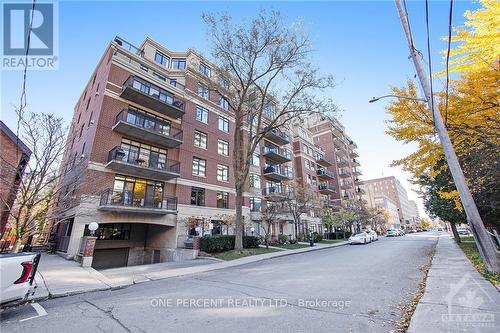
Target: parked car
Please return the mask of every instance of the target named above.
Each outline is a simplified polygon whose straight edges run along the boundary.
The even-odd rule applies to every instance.
[[[416,233],[416,230],[412,229],[408,229],[407,231],[406,229],[406,233]]]
[[[469,235],[469,230],[468,232],[467,228],[463,227],[457,227],[456,229],[459,235]]]
[[[386,233],[387,232],[386,236],[387,234],[387,237],[394,237],[398,236],[398,231],[395,229],[387,229]]]
[[[365,232],[358,232],[351,235],[351,237],[349,239],[349,244],[366,244],[371,242],[370,236]]]
[[[374,241],[378,240],[378,236],[376,232],[372,230],[370,230],[366,232],[370,237],[370,240],[373,241]]]
[[[0,282],[0,307],[14,303],[20,303],[27,300],[29,296],[34,294],[36,287],[36,283],[34,280],[40,258],[40,253],[15,253],[13,254],[0,254],[0,273],[1,277]]]
[[[398,232],[398,236],[404,236],[405,235],[405,231],[403,229],[399,229],[397,230]]]

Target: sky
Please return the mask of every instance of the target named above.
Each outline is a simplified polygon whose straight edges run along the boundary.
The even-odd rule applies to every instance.
[[[75,104],[107,45],[116,35],[138,46],[147,35],[173,51],[182,51],[188,48],[194,48],[210,58],[210,49],[205,26],[201,18],[202,12],[226,12],[239,22],[249,21],[261,9],[273,9],[281,11],[289,23],[302,21],[313,42],[314,48],[313,61],[324,74],[334,74],[338,85],[329,93],[341,110],[339,117],[350,137],[357,142],[364,179],[395,175],[407,189],[410,199],[417,201],[421,216],[425,216],[422,201],[414,191],[408,179],[410,175],[399,168],[389,166],[392,161],[404,157],[415,150],[415,146],[396,141],[385,133],[389,117],[385,110],[388,98],[372,104],[367,103],[372,97],[388,94],[391,86],[400,86],[415,74],[397,12],[393,1],[273,1],[192,2],[182,1],[59,1],[59,69],[52,71],[29,71],[27,78],[27,109],[36,112],[54,113],[64,118],[69,125]],[[434,73],[444,68],[444,60],[441,52],[446,49],[446,42],[441,37],[447,36],[449,1],[430,1],[431,58]],[[1,107],[0,117],[12,130],[16,128],[15,106],[19,104],[22,88],[22,71],[2,71],[0,91]],[[407,5],[416,47],[426,56],[425,1],[408,1]],[[464,25],[464,11],[478,9],[479,3],[469,1],[454,1],[453,21],[455,27]],[[436,87],[443,83],[440,79],[435,79]]]

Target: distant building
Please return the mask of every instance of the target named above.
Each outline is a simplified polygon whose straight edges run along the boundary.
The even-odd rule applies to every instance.
[[[385,196],[389,198],[397,205],[400,224],[403,229],[415,227],[417,219],[419,220],[417,207],[415,202],[409,199],[406,190],[400,182],[393,175],[388,177],[385,177],[367,180],[364,181],[364,186],[366,194],[363,196],[370,206],[370,202],[374,202],[374,198],[378,196]]]
[[[0,120],[0,196],[2,199],[0,202],[0,235],[3,236],[9,217],[10,208],[14,203],[23,173],[31,154],[31,150],[17,137],[15,133],[11,130]]]
[[[387,228],[394,228],[399,229],[401,226],[399,216],[399,212],[397,204],[392,199],[385,195],[379,195],[374,197],[374,207],[380,208],[384,210],[387,214],[388,219]]]

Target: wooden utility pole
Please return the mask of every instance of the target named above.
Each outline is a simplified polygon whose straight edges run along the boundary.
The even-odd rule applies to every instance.
[[[420,56],[414,44],[411,34],[408,19],[406,13],[401,4],[401,0],[395,0],[396,5],[409,46],[410,52],[420,83],[433,116],[437,133],[444,151],[445,157],[447,162],[455,184],[458,191],[470,226],[477,243],[479,251],[487,269],[491,272],[500,272],[500,263],[495,244],[485,228],[468,186],[460,165],[441,115],[439,111],[435,109],[430,87],[429,76],[427,76],[421,61]]]

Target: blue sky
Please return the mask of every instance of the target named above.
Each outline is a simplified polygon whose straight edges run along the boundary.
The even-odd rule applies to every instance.
[[[208,56],[210,50],[201,16],[203,12],[227,12],[237,20],[245,20],[254,15],[262,8],[280,10],[289,21],[302,20],[314,43],[315,50],[314,60],[324,73],[336,75],[338,85],[332,92],[332,96],[342,110],[340,117],[350,135],[358,144],[364,179],[395,174],[409,190],[408,176],[398,168],[390,168],[389,163],[413,151],[415,147],[398,142],[385,134],[387,116],[384,107],[388,100],[368,105],[370,97],[387,94],[391,86],[401,85],[414,74],[413,64],[408,59],[408,50],[399,19],[393,1],[374,1],[266,2],[258,1],[208,2],[154,1],[150,2],[88,1],[60,1],[59,6],[59,69],[55,71],[28,71],[27,92],[28,109],[37,112],[51,112],[61,116],[69,123],[73,113],[73,108],[81,92],[108,43],[117,35],[137,45],[148,35],[172,50],[183,50],[192,47]],[[440,52],[446,48],[446,42],[440,38],[447,34],[448,12],[449,1],[430,1],[432,62],[435,72],[443,68],[444,61]],[[3,71],[1,79],[1,119],[14,130],[16,124],[14,106],[19,104],[23,74],[19,71]],[[408,8],[417,47],[426,55],[425,22],[425,3],[421,1],[408,1]],[[477,2],[456,1],[454,8],[454,27],[464,23],[463,12],[479,8]],[[422,215],[423,209],[421,202],[413,191],[409,191],[410,197],[418,202]]]

